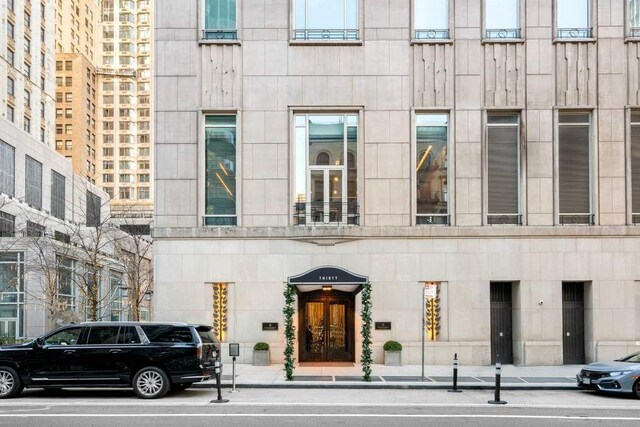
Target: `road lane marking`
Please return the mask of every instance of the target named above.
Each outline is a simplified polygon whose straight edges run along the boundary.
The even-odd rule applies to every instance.
[[[207,418],[211,417],[242,418],[363,418],[389,418],[458,419],[522,419],[545,420],[581,420],[604,421],[640,421],[640,417],[573,416],[553,415],[528,415],[474,414],[301,414],[297,413],[283,414],[271,414],[257,413],[253,414],[231,413],[217,413],[195,414],[190,413],[176,414],[155,414],[151,413],[139,414],[105,414],[101,413],[89,414],[81,414],[56,413],[52,414],[3,414],[2,419],[11,418],[41,418],[45,417],[66,418],[148,418],[152,417],[159,418]]]

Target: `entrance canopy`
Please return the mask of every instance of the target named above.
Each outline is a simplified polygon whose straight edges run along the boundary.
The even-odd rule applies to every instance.
[[[288,279],[289,284],[295,286],[298,292],[310,292],[320,290],[335,290],[355,294],[361,290],[363,284],[368,283],[368,277],[355,274],[342,268],[333,266],[324,266],[315,268],[297,276],[293,276]]]

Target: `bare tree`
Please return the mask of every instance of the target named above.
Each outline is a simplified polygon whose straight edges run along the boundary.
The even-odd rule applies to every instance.
[[[146,300],[153,294],[152,242],[143,235],[135,233],[132,234],[127,234],[126,238],[118,240],[117,253],[122,262],[125,277],[127,293],[127,302],[131,320],[139,321],[141,316],[141,308]]]

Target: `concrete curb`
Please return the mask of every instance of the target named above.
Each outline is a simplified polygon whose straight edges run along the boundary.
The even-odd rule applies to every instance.
[[[354,382],[350,383],[325,383],[292,382],[290,383],[252,383],[236,384],[236,388],[241,389],[347,389],[397,389],[401,390],[412,389],[439,390],[449,390],[452,386],[448,384],[442,384],[402,383],[358,383]],[[505,385],[501,385],[501,390],[515,390],[534,391],[538,390],[557,391],[565,391],[580,390],[576,385],[554,384],[539,384]],[[458,385],[458,389],[463,390],[494,390],[493,384],[470,384],[466,385]],[[196,389],[215,389],[217,385],[209,383],[195,383],[190,387]],[[224,383],[221,388],[231,388],[232,384]]]

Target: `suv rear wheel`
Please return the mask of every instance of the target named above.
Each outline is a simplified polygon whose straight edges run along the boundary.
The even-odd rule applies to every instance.
[[[633,394],[636,399],[640,399],[640,379],[638,379],[633,385],[632,390]]]
[[[0,399],[5,398],[9,398],[17,396],[23,390],[23,386],[19,376],[15,370],[9,367],[0,367]]]
[[[138,397],[145,399],[153,399],[162,397],[169,391],[170,387],[169,378],[163,370],[156,367],[146,367],[137,372],[133,379],[133,388]]]

